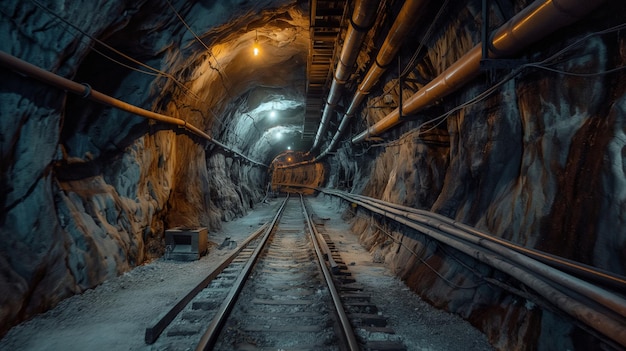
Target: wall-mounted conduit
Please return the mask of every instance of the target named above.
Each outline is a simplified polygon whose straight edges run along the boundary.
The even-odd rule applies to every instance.
[[[268,167],[267,165],[252,159],[216,140],[205,132],[181,119],[168,116],[150,111],[122,101],[92,89],[88,84],[81,84],[40,68],[18,58],[4,52],[0,50],[0,64],[6,67],[38,80],[90,100],[134,114],[138,116],[181,127],[224,150],[237,156],[257,166]]]
[[[387,68],[394,60],[402,44],[410,32],[418,23],[419,18],[428,2],[427,0],[407,0],[403,5],[385,39],[376,57],[373,64],[363,79],[356,92],[342,119],[338,128],[329,145],[317,158],[322,158],[335,148],[341,136],[347,128],[351,119],[363,101],[370,91],[377,83],[382,75],[386,72]]]
[[[503,245],[504,240],[497,240],[487,235],[476,235],[478,231],[467,226],[457,224],[452,220],[427,211],[414,212],[401,209],[396,205],[376,199],[344,192],[317,188],[318,191],[341,198],[349,202],[414,229],[434,239],[458,250],[494,268],[506,273],[520,281],[562,311],[591,328],[598,337],[603,336],[605,341],[617,348],[626,346],[626,300],[622,295],[614,293],[541,262],[517,250],[509,245]],[[624,278],[613,276],[613,285],[621,287],[618,291],[623,291]],[[581,268],[588,273],[592,273],[588,267],[574,267],[569,268]]]
[[[488,46],[489,58],[502,58],[515,54],[530,44],[537,41],[558,29],[578,20],[604,2],[603,0],[592,1],[586,0],[546,0],[535,2],[516,15],[497,30],[490,40]],[[405,101],[402,107],[403,114],[413,114],[427,107],[442,98],[454,92],[480,74],[480,62],[482,58],[482,44],[480,43],[442,73]],[[378,135],[401,123],[399,108],[396,109],[366,130],[352,138],[352,143],[359,143],[371,136]]]
[[[358,56],[359,51],[365,36],[373,24],[377,10],[380,4],[380,0],[357,0],[354,10],[337,65],[320,124],[312,148],[313,150],[318,148],[327,128],[333,112],[341,96],[341,89],[347,82],[353,69],[354,64]]]

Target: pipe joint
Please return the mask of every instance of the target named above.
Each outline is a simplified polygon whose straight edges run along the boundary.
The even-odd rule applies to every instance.
[[[379,63],[378,58],[377,56],[375,60],[374,59],[374,64],[380,68],[380,69],[385,70],[391,65],[391,62],[388,63],[383,65],[384,64]]]
[[[353,18],[350,18],[350,24],[354,30],[360,33],[367,33],[373,26],[373,21],[368,21],[371,22],[364,26],[362,25],[360,25],[353,20]]]
[[[339,61],[337,67],[333,76],[335,81],[336,81],[336,84],[341,85],[345,85],[347,82],[350,75],[349,72],[350,67],[345,63],[343,61],[341,57],[340,57],[338,61]]]
[[[360,86],[358,89],[359,94],[364,95],[369,95],[370,93],[370,91],[368,90],[363,90]]]
[[[89,98],[87,97],[91,96],[92,91],[92,87],[87,83],[80,83],[86,88],[82,96],[81,94],[81,98]]]
[[[337,85],[342,86],[343,86],[349,81],[346,79],[340,79],[339,77],[335,76],[334,78]]]

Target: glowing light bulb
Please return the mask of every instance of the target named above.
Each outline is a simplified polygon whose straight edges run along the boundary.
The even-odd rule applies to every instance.
[[[259,48],[258,33],[259,32],[255,30],[255,38],[253,48],[253,52],[254,56],[258,56],[260,51]]]

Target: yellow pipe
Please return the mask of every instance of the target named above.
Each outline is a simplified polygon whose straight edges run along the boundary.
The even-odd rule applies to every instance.
[[[574,22],[601,4],[603,0],[549,0],[545,1],[537,1],[519,13],[498,29],[489,44],[489,58],[495,58],[505,57],[517,53],[530,44],[558,29]],[[404,102],[402,106],[403,113],[410,114],[417,112],[456,90],[480,74],[481,44],[479,44],[437,77]],[[400,123],[399,111],[396,109],[366,130],[352,138],[353,143],[363,142],[367,137],[378,135]]]
[[[122,101],[92,89],[89,85],[78,83],[45,70],[4,52],[0,50],[0,64],[48,84],[99,103],[119,109],[143,117],[166,123],[183,127],[206,140],[255,164],[267,167],[265,164],[255,161],[240,153],[229,148],[209,135],[193,125],[189,124],[184,120],[153,112]]]

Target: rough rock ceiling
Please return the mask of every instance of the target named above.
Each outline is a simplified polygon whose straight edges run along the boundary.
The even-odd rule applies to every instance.
[[[405,123],[363,146],[344,144],[329,161],[327,185],[441,214],[515,242],[621,274],[625,273],[625,165],[624,3],[614,0],[570,26],[556,31],[517,54],[521,58],[538,64],[505,81],[484,100],[472,100],[490,89],[494,80],[505,79],[506,71],[477,77],[457,92],[437,100],[434,107],[413,114]],[[10,325],[53,305],[68,295],[81,292],[162,253],[162,229],[177,225],[219,227],[220,223],[245,214],[249,204],[263,200],[268,173],[198,142],[176,128],[166,128],[132,115],[97,105],[0,67],[3,76],[0,107],[1,201],[0,287],[12,287],[2,291],[0,334]],[[69,1],[0,1],[0,48],[13,55],[138,106],[188,121],[240,152],[267,162],[290,146],[307,151],[308,145],[300,145],[309,40],[307,2],[265,1],[140,1],[129,3],[95,0],[85,7]],[[469,277],[501,279],[501,274],[483,267],[463,256],[464,264],[437,243],[392,227],[393,235],[422,256],[418,257],[386,243],[386,225],[371,218],[355,218],[354,230],[371,250],[379,250],[413,289],[438,306],[458,312],[483,329],[502,349],[520,349],[531,338],[533,345],[571,345],[580,330],[547,311],[535,308],[502,290],[483,283],[476,289],[455,289],[427,267],[445,267],[445,279],[465,286]],[[480,41],[480,0],[451,2],[411,69],[404,90],[397,89],[397,67],[392,67],[364,102],[366,107],[354,122],[357,133],[383,119],[396,108],[400,92],[407,98],[440,75]],[[353,91],[384,39],[378,35],[369,37],[346,89]],[[533,2],[529,0],[495,1],[491,24],[495,28]],[[376,24],[387,30],[403,1],[389,1]],[[407,39],[402,47],[400,65],[406,66],[420,42]],[[433,1],[423,16],[431,21],[441,3]],[[137,60],[132,61],[106,48],[97,39]],[[251,50],[258,34],[261,55],[254,57]],[[419,37],[427,26],[418,26],[408,37]]]
[[[239,7],[231,8],[230,21],[199,32],[198,36],[207,46],[201,45],[196,38],[189,38],[187,54],[172,59],[172,71],[189,71],[190,89],[198,95],[208,113],[214,136],[228,145],[254,159],[269,163],[274,155],[290,147],[304,149],[301,133],[304,108],[304,95],[306,76],[306,61],[309,38],[308,33],[308,19],[305,6],[291,3],[286,5],[280,2],[268,2],[264,4],[254,4],[255,8],[245,12]],[[258,55],[252,54],[255,47],[259,49]],[[195,27],[203,26],[196,23]]]

